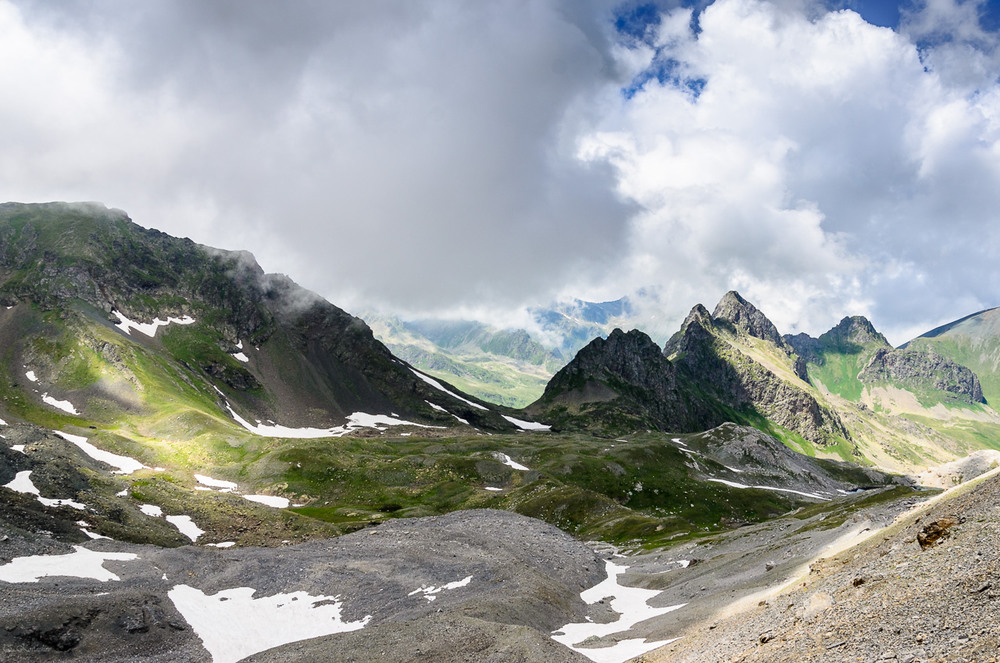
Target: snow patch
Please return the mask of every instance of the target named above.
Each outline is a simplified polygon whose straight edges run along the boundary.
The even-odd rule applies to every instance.
[[[68,499],[54,499],[42,497],[38,488],[33,483],[30,478],[31,470],[17,472],[13,480],[3,486],[18,493],[35,495],[37,500],[44,505],[51,507],[68,506],[80,510],[85,510],[87,505]]]
[[[248,363],[249,359],[247,355],[242,352],[238,352],[231,355],[236,359],[244,363]]]
[[[479,410],[488,411],[488,408],[467,399],[449,390],[436,380],[419,372],[412,368],[410,368],[411,372],[426,383],[442,392],[471,406]]]
[[[409,593],[408,596],[412,596],[418,594],[423,594],[426,599],[430,602],[434,601],[437,597],[436,595],[442,591],[460,588],[468,585],[474,576],[470,575],[463,579],[440,586],[423,586]]]
[[[322,429],[308,427],[302,428],[293,428],[280,425],[267,425],[259,422],[255,425],[250,423],[235,412],[227,401],[226,407],[233,419],[243,427],[253,433],[263,437],[271,437],[297,439],[308,439],[330,437],[340,437],[357,428],[376,428],[380,425],[389,426],[413,426],[423,428],[433,428],[440,429],[445,427],[424,425],[399,419],[385,415],[375,415],[362,412],[356,412],[350,415],[347,422],[341,426]]]
[[[243,495],[244,499],[276,508],[289,508],[290,502],[287,498],[277,496],[265,495]]]
[[[154,337],[158,328],[170,324],[188,325],[193,324],[196,320],[187,315],[180,318],[168,317],[165,321],[157,318],[151,323],[138,323],[127,318],[117,310],[112,311],[119,319],[119,323],[114,325],[128,335],[131,335],[131,330],[134,329],[141,332],[150,338]]]
[[[100,461],[117,468],[114,474],[130,474],[147,466],[132,458],[111,453],[100,449],[90,443],[86,437],[58,431],[52,432],[75,445],[91,458]]]
[[[192,542],[196,541],[199,536],[205,532],[194,523],[190,516],[184,515],[171,515],[165,517],[166,521],[175,526],[181,533],[189,538]]]
[[[200,590],[186,585],[179,585],[168,591],[168,596],[201,640],[206,650],[211,654],[213,663],[234,663],[256,653],[285,644],[311,638],[362,629],[371,619],[370,615],[356,622],[344,622],[342,618],[342,603],[337,596],[312,596],[302,591],[253,599],[255,589],[247,587],[233,588],[208,596]]]
[[[38,382],[38,379],[36,375],[33,370],[30,370],[25,373],[26,378],[30,381],[34,383],[34,382]]]
[[[138,555],[131,553],[97,552],[75,545],[73,553],[61,555],[43,555],[14,558],[7,564],[0,567],[0,580],[11,583],[33,583],[44,577],[54,576],[88,578],[104,582],[111,580],[116,581],[120,580],[119,576],[102,567],[105,561],[129,561],[138,559]]]
[[[147,504],[139,505],[139,510],[144,514],[151,517],[161,517],[163,514],[161,507],[154,505]]]
[[[205,475],[198,474],[194,474],[194,477],[199,483],[211,488],[218,488],[220,492],[233,492],[237,490],[237,483],[224,480],[218,480]]]
[[[7,426],[8,425],[6,421],[1,418],[0,419],[0,425],[5,426]]]
[[[617,621],[605,624],[586,622],[568,624],[553,632],[551,637],[558,642],[586,656],[596,663],[620,663],[667,644],[673,640],[650,642],[640,639],[623,640],[611,647],[593,648],[578,647],[578,644],[592,637],[599,638],[627,631],[640,622],[668,613],[687,604],[682,604],[660,608],[654,608],[647,605],[647,601],[658,595],[660,591],[621,586],[618,582],[618,576],[624,573],[628,567],[606,560],[607,579],[580,594],[581,598],[589,605],[611,596],[610,607],[620,615]]]
[[[21,444],[19,445],[12,445],[11,448],[14,451],[21,452],[19,453],[25,454],[25,445]]]
[[[42,397],[43,402],[51,406],[61,410],[69,414],[76,415],[80,414],[69,400],[59,400],[54,398],[43,392]]]
[[[831,498],[818,494],[799,491],[790,489],[761,485],[748,485],[716,478],[709,478],[708,481],[721,483],[734,488],[743,489],[749,489],[749,488],[796,494],[819,500],[827,501]]]
[[[218,548],[227,548],[232,547],[236,545],[236,543],[232,541],[225,541],[227,542],[213,543],[209,543],[205,545]]]
[[[507,455],[499,452],[495,452],[494,457],[504,464],[516,470],[525,471],[530,471],[530,468],[527,467],[514,461]]]
[[[484,490],[495,492],[502,492],[503,489],[499,487],[488,486],[484,488],[486,489]]]
[[[520,429],[524,430],[547,431],[551,431],[551,426],[535,422],[524,421],[505,415],[501,415],[504,419],[518,427]]]

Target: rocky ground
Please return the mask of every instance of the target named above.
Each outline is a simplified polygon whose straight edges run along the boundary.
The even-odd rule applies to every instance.
[[[764,598],[745,612],[727,615],[725,608],[677,633],[682,639],[646,656],[644,661],[669,663],[716,661],[781,663],[802,662],[986,663],[1000,660],[1000,625],[997,620],[1000,585],[1000,478],[996,472],[906,513],[895,524],[853,548],[813,563],[806,575],[786,591]]]
[[[210,595],[237,587],[254,587],[257,598],[304,590],[311,596],[337,597],[344,622],[362,622],[370,615],[364,629],[288,645],[253,657],[257,661],[310,661],[314,660],[361,661],[473,660],[582,661],[586,659],[550,639],[547,634],[563,624],[584,619],[589,610],[578,594],[605,577],[603,561],[586,545],[539,521],[505,512],[482,510],[409,521],[399,520],[346,536],[281,548],[238,548],[223,550],[192,546],[170,549],[100,540],[85,544],[89,551],[135,554],[137,559],[104,561],[103,567],[121,577],[117,582],[64,577],[41,578],[38,582],[2,583],[3,600],[0,604],[0,661],[213,661],[189,622],[167,594],[181,583]],[[69,554],[70,545],[26,538],[9,527],[0,534],[0,569],[13,558],[31,554]],[[226,628],[268,629],[271,624],[245,624],[236,616]],[[417,590],[458,583],[471,576],[465,585],[430,593]]]

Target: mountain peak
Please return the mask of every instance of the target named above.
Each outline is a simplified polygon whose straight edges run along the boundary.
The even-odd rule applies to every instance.
[[[774,324],[760,311],[752,304],[745,300],[737,291],[733,290],[726,293],[719,302],[712,315],[713,320],[727,322],[737,329],[743,331],[751,336],[772,342],[780,347],[784,345],[782,338]]]
[[[839,347],[847,344],[862,345],[876,344],[880,346],[890,347],[884,335],[877,331],[873,324],[863,316],[849,316],[843,318],[836,326],[821,336],[820,340],[826,343],[831,343]]]

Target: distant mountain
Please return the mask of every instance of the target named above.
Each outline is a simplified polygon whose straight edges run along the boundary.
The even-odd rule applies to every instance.
[[[634,309],[627,297],[618,300],[600,303],[575,300],[529,311],[535,323],[532,329],[501,329],[476,321],[428,318],[407,320],[373,310],[362,311],[360,315],[372,328],[376,336],[399,357],[422,370],[451,382],[466,392],[493,403],[513,407],[522,407],[536,400],[541,394],[547,381],[578,351],[595,337],[605,337],[616,325],[623,324],[634,316]]]
[[[489,402],[512,407],[520,407],[536,399],[546,381],[564,362],[558,350],[549,349],[530,337],[526,331],[518,329],[497,329],[476,321],[426,319],[409,321],[374,311],[365,311],[360,314],[372,328],[375,335],[398,357],[424,372],[450,382],[463,391]]]

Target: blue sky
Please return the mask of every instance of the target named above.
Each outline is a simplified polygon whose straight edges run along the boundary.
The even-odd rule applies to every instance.
[[[738,289],[786,331],[820,334],[846,315],[865,314],[895,342],[982,308],[1000,305],[1000,4],[933,0],[896,5],[858,0],[832,5],[815,0],[719,0],[695,5],[587,0],[533,0],[334,3],[310,0],[290,4],[251,0],[95,0],[85,3],[0,0],[0,142],[0,200],[98,200],[126,210],[138,223],[223,248],[251,250],[266,270],[283,272],[351,311],[375,307],[410,315],[438,314],[526,324],[525,308],[561,299],[604,300],[633,294],[658,337],[669,333],[697,301],[711,306],[727,289]]]

